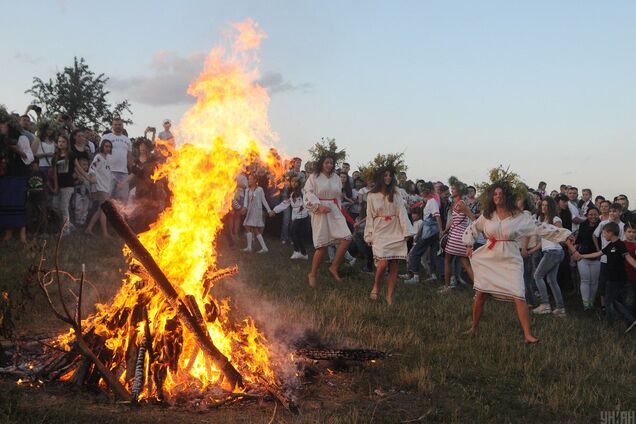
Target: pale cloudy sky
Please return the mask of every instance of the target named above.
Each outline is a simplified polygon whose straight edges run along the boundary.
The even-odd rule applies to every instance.
[[[369,160],[378,152],[405,151],[412,178],[445,179],[452,174],[469,183],[484,180],[488,169],[501,163],[520,173],[532,187],[543,178],[552,189],[564,182],[612,196],[625,191],[636,206],[636,189],[633,175],[636,156],[636,1],[422,1],[294,1],[290,0],[218,1],[153,1],[31,0],[3,5],[3,11],[14,18],[4,20],[3,27],[8,50],[0,78],[0,103],[20,112],[31,99],[24,94],[35,75],[47,79],[78,56],[84,56],[92,70],[110,75],[111,100],[131,99],[134,114],[131,135],[138,135],[146,125],[159,126],[164,116],[177,120],[192,102],[184,89],[200,70],[204,56],[216,44],[225,25],[252,17],[268,35],[260,50],[262,81],[272,96],[270,115],[273,129],[280,135],[279,148],[290,155],[307,156],[306,149],[323,136],[335,137],[349,152],[353,167]]]

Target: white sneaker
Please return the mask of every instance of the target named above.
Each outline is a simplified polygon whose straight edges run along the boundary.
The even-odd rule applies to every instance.
[[[294,251],[290,258],[290,259],[294,260],[292,259],[299,259],[300,257],[300,252]]]
[[[445,285],[438,289],[439,294],[440,293],[444,293],[449,291],[453,289],[455,287],[451,286],[447,286]]]
[[[353,258],[349,261],[348,262],[349,265],[353,267],[354,266],[356,262],[356,258],[355,257]]]
[[[550,314],[551,312],[551,308],[549,304],[542,304],[532,310],[533,314]]]
[[[307,254],[303,255],[300,252],[299,255],[297,259],[299,259],[308,260],[308,256]]]
[[[404,281],[405,284],[415,285],[419,283],[419,276],[415,274],[414,274],[412,278],[405,280]]]
[[[424,281],[428,282],[432,282],[437,280],[438,279],[436,274],[434,273],[432,273],[429,278],[428,278]]]
[[[398,277],[401,279],[405,279],[405,280],[410,278],[412,276],[408,273],[404,274],[400,274]]]
[[[450,287],[453,288],[457,287],[457,280],[455,276],[454,275],[450,277]]]
[[[261,254],[267,253],[270,251],[266,248],[260,250],[256,253]]]
[[[553,315],[555,316],[562,317],[566,317],[566,312],[564,308],[555,308],[552,312]]]

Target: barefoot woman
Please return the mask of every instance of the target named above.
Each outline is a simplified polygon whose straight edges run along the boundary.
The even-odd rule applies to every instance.
[[[381,280],[388,265],[389,271],[387,282],[387,302],[390,306],[393,301],[393,295],[396,283],[398,271],[398,260],[407,260],[407,249],[406,240],[415,234],[414,230],[409,218],[401,196],[396,187],[395,170],[388,167],[380,167],[375,174],[375,186],[367,199],[367,218],[364,235],[364,239],[372,248],[374,257],[377,262],[377,267],[373,286],[370,297],[373,301],[377,299]]]
[[[309,286],[315,287],[318,268],[324,258],[328,245],[338,245],[335,257],[328,271],[336,281],[342,281],[337,272],[349,245],[352,236],[345,219],[340,210],[342,187],[340,177],[334,172],[336,155],[324,154],[316,162],[315,172],[310,175],[305,184],[304,191],[304,199],[306,208],[310,211],[313,240],[315,250],[312,262],[311,270],[308,276]]]
[[[472,314],[472,326],[468,333],[472,334],[477,332],[485,301],[489,295],[501,300],[514,301],[526,343],[535,343],[539,340],[531,334],[528,306],[525,300],[525,290],[523,276],[523,262],[520,252],[519,240],[523,237],[537,234],[554,242],[564,242],[571,232],[548,224],[538,224],[530,216],[519,211],[516,206],[516,199],[511,184],[504,181],[493,183],[487,190],[487,201],[481,216],[465,230],[463,241],[467,248],[467,254],[470,258],[474,274],[474,287],[476,291]],[[472,248],[478,233],[483,233],[489,242],[472,253]]]

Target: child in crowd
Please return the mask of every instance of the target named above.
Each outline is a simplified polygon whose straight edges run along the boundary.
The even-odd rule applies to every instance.
[[[265,225],[262,208],[266,209],[270,217],[275,214],[269,206],[265,198],[265,194],[262,188],[258,184],[258,177],[254,174],[248,175],[248,188],[246,188],[242,213],[245,217],[243,224],[246,230],[247,246],[243,251],[248,252],[252,252],[252,244],[254,235],[262,248],[256,253],[265,253],[269,252],[262,235]]]
[[[64,134],[58,136],[57,145],[57,152],[53,162],[55,171],[53,174],[53,193],[55,193],[53,200],[54,209],[57,211],[61,218],[61,224],[66,225],[63,234],[67,235],[72,231],[74,227],[70,221],[69,207],[71,198],[74,192],[75,160],[70,149],[69,138]]]
[[[101,142],[98,153],[95,156],[88,170],[89,179],[94,186],[93,194],[93,198],[96,208],[85,231],[86,234],[92,235],[92,229],[99,219],[103,237],[110,238],[107,229],[107,220],[101,208],[102,203],[110,198],[114,184],[114,179],[108,161],[108,157],[112,152],[112,141],[105,139]]]
[[[612,324],[616,318],[620,317],[626,321],[628,326],[624,333],[627,333],[636,327],[636,319],[628,308],[621,302],[621,298],[624,294],[625,289],[628,283],[627,279],[626,264],[636,269],[636,259],[630,255],[625,244],[620,237],[622,231],[617,222],[609,222],[603,226],[602,236],[606,243],[604,248],[600,251],[588,254],[577,254],[575,259],[590,259],[604,255],[606,258],[606,284],[605,299],[608,323]]]
[[[73,221],[76,226],[85,226],[91,204],[90,192],[91,194],[91,183],[88,176],[89,168],[89,161],[84,156],[77,159],[76,165],[78,163],[80,167],[75,170],[81,169],[83,172],[75,172],[75,183],[74,194],[71,201],[73,213]]]
[[[619,220],[622,212],[622,206],[617,203],[612,203],[607,209],[607,219],[600,222],[593,234],[594,236],[593,241],[597,251],[605,248],[609,243],[606,239],[601,236],[603,229],[610,222],[616,223],[619,227],[619,239],[624,241],[624,223]],[[602,254],[600,261],[601,262],[600,269],[598,287],[598,292],[601,297],[601,303],[602,307],[605,307],[605,291],[607,278],[607,257]]]
[[[305,209],[301,186],[301,177],[295,176],[290,179],[289,193],[289,197],[283,201],[272,210],[276,213],[283,212],[291,207],[291,223],[290,234],[294,250],[290,259],[301,259],[308,260],[308,256],[304,244],[304,239],[307,233],[309,222],[309,218],[308,211]]]

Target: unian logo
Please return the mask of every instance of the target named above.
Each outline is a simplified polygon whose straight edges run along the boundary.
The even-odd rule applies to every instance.
[[[600,424],[636,424],[636,411],[632,410],[626,411],[616,410],[614,411],[601,411],[600,416]]]

